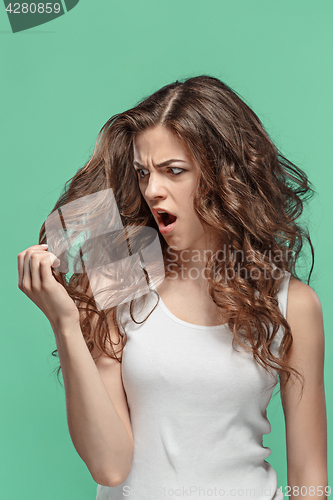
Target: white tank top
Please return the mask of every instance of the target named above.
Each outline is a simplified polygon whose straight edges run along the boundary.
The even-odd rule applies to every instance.
[[[281,500],[285,497],[277,487],[277,474],[266,460],[272,450],[263,446],[262,436],[272,431],[266,412],[277,378],[277,372],[267,373],[254,359],[252,355],[236,344],[237,352],[232,348],[232,334],[227,325],[213,326],[199,326],[184,321],[173,315],[160,298],[157,307],[142,325],[138,325],[130,320],[128,303],[118,307],[118,315],[124,322],[127,340],[123,353],[122,364],[123,384],[127,397],[134,440],[134,456],[130,474],[121,485],[114,487],[98,485],[96,500],[110,500],[207,499],[225,499],[229,497],[256,500]],[[134,318],[139,321],[145,318],[157,301],[156,294],[149,292],[145,307],[134,306]],[[278,294],[279,308],[286,318],[287,297],[290,273],[287,272]],[[278,357],[278,349],[283,333],[281,326],[272,344],[272,352]]]

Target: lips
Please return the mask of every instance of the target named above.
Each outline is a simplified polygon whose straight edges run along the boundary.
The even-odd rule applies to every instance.
[[[158,222],[162,222],[166,226],[174,222],[177,218],[177,216],[176,216],[169,211],[161,207],[156,207],[158,208],[151,209],[153,214],[154,214],[158,221]],[[165,212],[163,213],[158,213],[160,212]]]
[[[153,209],[150,209],[157,220],[160,232],[164,234],[168,233],[173,230],[174,227],[178,217],[167,210],[161,207],[157,207]],[[159,212],[165,212],[163,213],[157,213]]]

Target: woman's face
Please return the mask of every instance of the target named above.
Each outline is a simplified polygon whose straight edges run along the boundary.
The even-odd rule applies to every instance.
[[[158,126],[139,133],[134,140],[134,166],[138,179],[140,190],[144,198],[151,210],[161,233],[169,246],[176,250],[206,248],[206,232],[193,207],[193,196],[199,182],[200,170],[179,140],[169,130],[162,126]],[[158,215],[157,211],[165,210],[177,217],[173,224],[168,224],[174,217],[164,221],[164,216]]]

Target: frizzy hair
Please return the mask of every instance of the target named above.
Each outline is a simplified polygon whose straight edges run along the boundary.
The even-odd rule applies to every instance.
[[[292,374],[303,381],[302,375],[288,363],[287,356],[293,342],[291,328],[279,309],[277,296],[286,270],[297,280],[296,264],[305,241],[309,243],[313,262],[307,279],[309,283],[314,263],[314,252],[308,230],[298,223],[304,204],[314,193],[312,185],[303,171],[284,157],[273,143],[257,116],[231,88],[216,78],[204,75],[189,78],[166,85],[129,110],[112,116],[100,130],[94,151],[90,159],[66,184],[63,192],[51,213],[68,203],[87,195],[111,188],[121,216],[124,227],[150,227],[158,231],[158,227],[146,202],[140,192],[137,175],[133,167],[133,139],[140,132],[159,125],[164,126],[180,140],[200,168],[201,173],[193,205],[199,220],[218,232],[223,243],[230,251],[222,261],[213,256],[207,260],[206,265],[210,296],[214,302],[228,318],[228,324],[233,336],[233,342],[252,352],[254,358],[265,370],[278,369],[287,375],[281,391]],[[91,353],[95,345],[108,356],[121,360],[118,356],[126,343],[126,333],[117,319],[117,306],[103,310],[97,310],[86,273],[74,273],[67,282],[65,274],[52,269],[53,277],[63,285],[79,309],[81,330]],[[169,275],[168,246],[163,237],[158,233],[167,276]],[[273,340],[281,327],[283,333],[277,358],[271,350]],[[108,318],[112,318],[119,339],[117,344],[111,339]],[[45,222],[39,233],[39,244],[46,242]],[[120,344],[120,334],[123,338],[123,346],[115,352],[114,346]],[[231,272],[233,279],[222,279]],[[130,302],[132,321],[133,304]]]

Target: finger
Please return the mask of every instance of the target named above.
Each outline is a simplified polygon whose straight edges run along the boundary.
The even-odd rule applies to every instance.
[[[47,251],[48,249],[48,244],[40,244],[42,245],[37,244],[35,245],[33,245],[27,248],[25,251],[31,250],[32,251],[42,251],[40,250]]]
[[[30,261],[31,253],[30,246],[24,253],[23,271],[22,282],[22,287],[24,292],[29,292],[31,289],[31,282],[30,265]]]
[[[34,245],[28,248],[21,252],[17,255],[18,278],[18,287],[22,290],[23,281],[24,275],[24,265],[25,255],[27,251],[27,250],[31,249],[42,250],[46,251],[48,246],[47,244],[42,244],[40,245]]]
[[[40,251],[35,251],[31,253],[30,262],[31,287],[31,291],[37,292],[41,290],[40,264],[41,259],[44,257],[45,253]]]
[[[20,290],[22,290],[23,272],[24,260],[24,256],[25,252],[20,252],[17,257],[18,275],[18,286]]]
[[[54,278],[52,273],[51,266],[56,267],[55,264],[60,263],[59,259],[53,254],[52,253],[48,253],[48,255],[44,257],[40,260],[40,264],[39,269],[41,284],[42,287],[46,287],[54,282]]]

